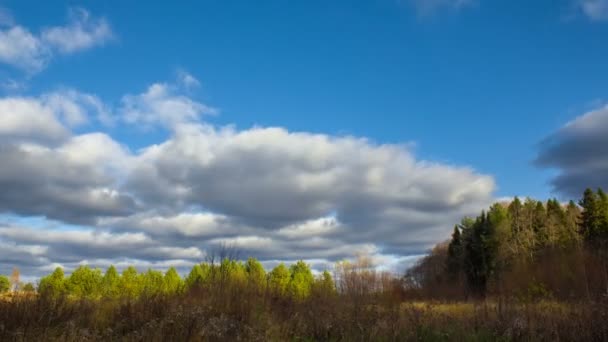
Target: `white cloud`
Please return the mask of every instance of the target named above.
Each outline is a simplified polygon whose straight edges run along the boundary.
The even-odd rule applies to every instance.
[[[217,110],[178,93],[174,86],[164,83],[155,83],[149,87],[144,93],[136,95],[125,95],[122,100],[122,105],[119,111],[126,123],[133,124],[139,124],[148,127],[159,126],[171,128],[175,128],[180,124],[196,122],[200,119],[202,115],[209,115],[216,114]]]
[[[44,68],[47,62],[50,57],[51,53],[47,46],[25,28],[19,26],[15,26],[4,30],[0,29],[0,62],[15,66],[33,73],[37,72]]]
[[[222,244],[235,246],[246,256],[253,255],[264,261],[305,259],[314,260],[320,267],[362,251],[380,258],[390,255],[397,261],[404,256],[422,253],[433,244],[447,237],[454,223],[486,206],[492,199],[494,180],[469,168],[418,160],[405,145],[377,144],[362,138],[295,132],[279,127],[256,127],[240,130],[230,127],[215,127],[201,121],[209,107],[185,95],[185,89],[175,85],[156,83],[142,94],[123,97],[118,109],[113,111],[94,95],[65,90],[33,97],[4,97],[0,101],[0,157],[5,165],[0,170],[0,213],[11,213],[23,218],[44,217],[49,222],[80,224],[84,229],[28,228],[27,219],[21,228],[7,227],[0,229],[0,243],[18,250],[25,259],[0,262],[0,268],[7,269],[16,263],[37,274],[50,265],[59,264],[71,267],[83,262],[102,264],[131,261],[141,265],[154,265],[175,260],[185,265],[198,261]],[[117,113],[116,123],[169,127],[169,138],[134,152],[105,133],[97,131],[81,134],[73,131],[99,117],[99,112]]]
[[[200,84],[199,80],[189,73],[185,71],[180,69],[177,72],[178,83],[184,87],[184,88],[189,89],[195,88],[200,86]]]
[[[0,24],[0,62],[25,70],[28,74],[33,74],[43,70],[55,53],[68,54],[102,45],[112,38],[113,34],[110,26],[104,18],[93,18],[85,9],[71,9],[70,14],[70,22],[65,26],[57,26],[45,28],[40,34],[35,34],[25,27],[14,24],[13,20],[3,22],[9,27],[3,29]]]
[[[608,0],[578,0],[580,8],[585,15],[589,18],[594,21],[599,21],[608,20]]]
[[[41,40],[61,53],[68,54],[102,45],[114,37],[109,24],[104,18],[93,18],[86,9],[78,8],[70,9],[70,23],[66,26],[51,27],[43,30],[41,34]]]
[[[451,9],[456,10],[474,5],[476,2],[476,0],[409,0],[414,6],[419,15],[428,15],[434,13],[439,10],[444,9]]]
[[[71,135],[70,128],[82,125],[88,122],[91,115],[104,123],[109,115],[107,110],[98,98],[92,95],[78,92],[73,90],[65,90],[57,92],[46,93],[38,97],[8,97],[0,98],[0,139],[11,139],[31,141],[59,142],[64,141]]]

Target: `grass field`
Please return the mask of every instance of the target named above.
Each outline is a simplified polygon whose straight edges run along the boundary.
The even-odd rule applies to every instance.
[[[32,296],[22,296],[0,301],[0,341],[31,341],[50,340],[77,341],[90,340],[149,341],[328,341],[599,341],[608,340],[608,303],[561,303],[557,302],[513,303],[495,301],[446,303],[436,302],[400,302],[387,298],[314,297],[302,302],[286,301],[268,297],[243,297],[237,294],[215,297],[191,293],[184,296],[144,298],[136,301],[55,299]]]

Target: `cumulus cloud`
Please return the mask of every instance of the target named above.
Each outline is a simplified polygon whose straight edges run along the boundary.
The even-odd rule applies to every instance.
[[[578,0],[578,4],[582,12],[589,18],[594,21],[599,21],[608,20],[608,0]]]
[[[84,9],[76,8],[70,10],[70,19],[67,25],[61,26],[47,27],[38,34],[32,33],[28,28],[15,24],[12,18],[0,12],[0,18],[10,18],[11,20],[4,19],[5,28],[0,27],[0,62],[22,69],[31,74],[38,72],[45,68],[51,58],[56,54],[69,54],[104,44],[113,37],[111,27],[104,18],[94,18]]]
[[[92,95],[66,90],[33,97],[7,97],[0,99],[0,115],[7,120],[0,121],[0,188],[0,214],[9,213],[25,219],[35,217],[54,223],[54,227],[30,227],[26,219],[18,225],[0,226],[0,243],[27,260],[20,264],[37,275],[54,265],[74,267],[84,262],[102,266],[112,262],[164,266],[173,261],[185,267],[203,259],[206,253],[224,245],[235,246],[243,255],[259,257],[266,264],[305,258],[320,267],[362,252],[400,265],[406,256],[421,254],[435,243],[449,235],[450,227],[464,215],[474,214],[492,200],[494,180],[469,168],[420,160],[404,145],[374,143],[364,138],[295,132],[279,127],[256,127],[245,129],[213,126],[202,121],[212,108],[186,95],[188,89],[178,84],[155,83],[140,94],[124,96],[114,110]],[[79,128],[99,119],[100,112],[107,113],[117,124],[160,127],[168,133],[167,139],[134,151],[103,131],[77,133]],[[56,228],[66,224],[79,224],[83,228]]]
[[[178,93],[176,86],[164,83],[156,83],[152,85],[143,93],[135,95],[127,95],[123,97],[120,113],[125,121],[130,124],[139,124],[145,127],[152,127],[157,126],[173,128],[179,124],[196,122],[200,120],[201,116],[207,114],[215,114],[217,110]],[[193,82],[193,80],[182,80],[180,82]]]
[[[16,26],[5,29],[0,29],[0,62],[14,66],[28,71],[34,73],[44,68],[51,53],[47,46],[37,37],[24,27],[19,26]]]
[[[555,191],[565,196],[578,197],[584,188],[590,187],[594,188],[599,187],[608,188],[608,151],[606,147],[608,143],[608,104],[576,118],[543,140],[540,144],[540,150],[535,163],[540,167],[557,169],[558,174],[552,181]]]
[[[101,101],[96,96],[71,90],[64,90],[56,92],[47,93],[37,97],[8,97],[0,98],[0,112],[2,119],[0,123],[0,140],[10,139],[15,140],[31,140],[52,143],[63,141],[71,135],[70,128],[82,125],[88,122],[90,117],[94,115],[102,122],[106,122],[109,115]]]
[[[102,45],[112,38],[113,34],[109,24],[105,18],[95,18],[91,16],[89,12],[81,8],[75,8],[70,10],[70,23],[66,26],[60,26],[47,28],[42,31],[41,36],[42,41],[61,53],[67,54],[90,48],[96,46]]]

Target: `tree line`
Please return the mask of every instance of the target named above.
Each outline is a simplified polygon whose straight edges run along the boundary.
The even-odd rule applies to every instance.
[[[554,198],[544,202],[528,198],[523,201],[516,197],[510,202],[496,203],[475,218],[466,217],[455,227],[450,241],[438,245],[424,258],[408,271],[404,279],[406,288],[423,296],[460,299],[465,298],[483,298],[488,295],[500,296],[505,295],[516,296],[523,299],[553,297],[567,299],[599,297],[608,293],[608,209],[608,197],[602,189],[595,191],[587,189],[578,203],[571,201],[564,205]]]
[[[299,261],[288,267],[282,262],[267,273],[259,261],[251,257],[244,262],[227,257],[218,262],[204,262],[194,265],[187,276],[182,278],[175,268],[171,267],[166,272],[150,269],[141,273],[133,266],[127,267],[120,274],[115,266],[111,266],[104,272],[100,269],[82,265],[75,269],[69,276],[65,275],[63,269],[58,267],[50,274],[41,278],[38,285],[38,293],[48,296],[59,296],[63,295],[86,298],[127,298],[134,299],[144,296],[173,295],[191,291],[197,291],[211,288],[227,289],[237,286],[258,290],[269,291],[277,295],[290,297],[296,299],[303,299],[309,296],[313,288],[322,288],[328,291],[336,291],[332,274],[326,270],[315,278],[309,265],[303,261]]]

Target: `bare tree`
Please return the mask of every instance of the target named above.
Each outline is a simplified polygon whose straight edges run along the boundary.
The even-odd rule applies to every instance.
[[[16,267],[14,267],[11,274],[10,279],[11,287],[11,291],[15,292],[19,290],[20,278],[20,272],[18,268]]]

